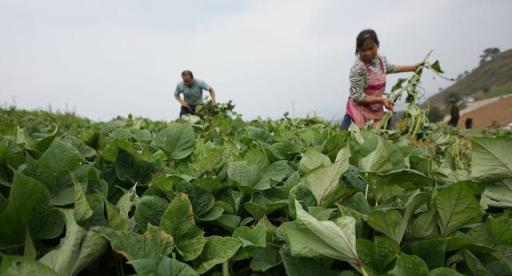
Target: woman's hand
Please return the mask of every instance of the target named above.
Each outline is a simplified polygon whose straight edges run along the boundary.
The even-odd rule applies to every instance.
[[[382,103],[385,107],[387,109],[390,111],[394,111],[394,104],[392,100],[388,98],[384,98]]]

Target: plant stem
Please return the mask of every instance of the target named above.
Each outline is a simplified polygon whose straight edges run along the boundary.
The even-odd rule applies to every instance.
[[[366,174],[366,179],[367,179],[366,183],[365,194],[365,199],[367,200],[369,188],[369,180]]]
[[[222,265],[222,276],[230,276],[229,269],[229,261],[225,261]]]
[[[363,266],[360,267],[362,275],[364,276],[368,276],[368,274],[365,270]]]

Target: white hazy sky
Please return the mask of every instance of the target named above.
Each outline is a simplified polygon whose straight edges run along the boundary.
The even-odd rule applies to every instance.
[[[295,105],[295,117],[315,113],[329,120],[343,116],[349,87],[348,72],[354,60],[355,36],[364,28],[375,28],[381,42],[380,51],[394,64],[410,64],[420,61],[429,49],[434,49],[433,57],[439,59],[447,74],[453,76],[477,66],[480,54],[485,47],[497,47],[504,50],[512,47],[512,0],[433,0],[429,1],[401,0],[377,1],[303,0],[205,0],[201,1],[65,0],[0,0],[0,103],[4,105],[14,103],[21,108],[47,108],[50,104],[54,110],[75,109],[78,114],[97,120],[107,120],[117,115],[131,114],[157,119],[173,119],[177,117],[179,106],[172,96],[183,69],[191,69],[197,78],[204,80],[217,90],[219,101],[233,100],[239,112],[249,119],[259,116],[277,118]],[[449,83],[425,74],[424,86],[430,95]],[[398,77],[389,75],[388,90]]]

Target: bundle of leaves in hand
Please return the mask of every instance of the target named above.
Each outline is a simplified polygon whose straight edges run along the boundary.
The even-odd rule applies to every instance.
[[[407,79],[403,78],[398,79],[397,83],[392,88],[390,97],[394,103],[404,97],[407,104],[407,108],[405,111],[405,126],[404,128],[408,135],[414,139],[418,138],[419,132],[424,132],[428,125],[428,119],[426,114],[426,110],[422,109],[419,105],[419,101],[423,95],[423,89],[420,84],[421,82],[421,77],[425,69],[431,70],[436,75],[444,79],[453,81],[454,79],[446,78],[443,74],[444,72],[441,68],[439,61],[437,60],[431,63],[429,60],[432,51],[430,51],[412,76]],[[381,121],[377,125],[377,129],[387,124],[387,123],[391,116],[388,112]]]
[[[221,115],[228,116],[236,115],[238,114],[234,111],[235,107],[231,100],[226,103],[218,103],[215,105],[213,105],[211,100],[208,100],[207,102],[200,104],[196,107],[196,115],[197,115],[202,118],[209,117],[217,115]]]

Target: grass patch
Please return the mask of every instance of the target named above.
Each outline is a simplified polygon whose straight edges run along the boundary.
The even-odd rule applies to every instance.
[[[503,84],[505,85],[495,86],[497,87],[492,87],[489,92],[484,94],[484,99],[489,98],[506,95],[511,94],[512,94],[512,84]]]

